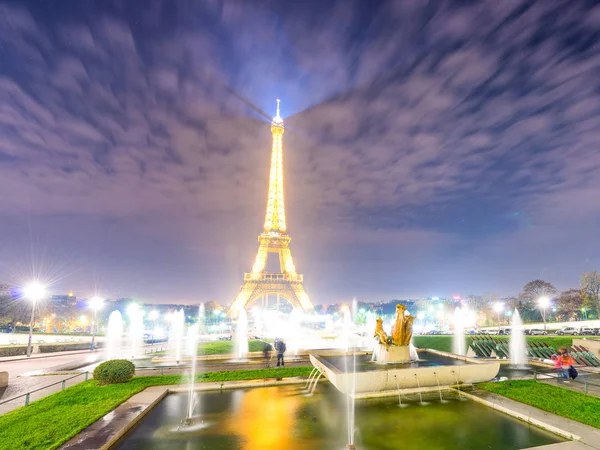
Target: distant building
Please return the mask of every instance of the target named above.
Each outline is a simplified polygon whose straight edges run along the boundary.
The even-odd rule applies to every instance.
[[[75,295],[72,291],[67,294],[53,295],[51,297],[51,302],[55,304],[55,305],[64,306],[75,306],[77,299],[76,295]]]

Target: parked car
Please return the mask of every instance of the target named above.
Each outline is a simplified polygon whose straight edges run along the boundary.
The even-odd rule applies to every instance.
[[[579,332],[576,328],[572,327],[563,327],[563,328],[557,331],[556,332],[557,335],[577,335],[580,333]]]
[[[579,330],[579,334],[582,335],[595,335],[594,330],[595,329],[587,327],[583,327]]]
[[[540,329],[531,329],[529,334],[533,336],[540,335],[546,335],[548,334],[547,331]]]
[[[497,329],[489,329],[488,331],[487,329],[487,334],[490,335],[496,335],[500,334],[499,330]]]
[[[504,328],[506,329],[502,330],[504,335],[510,335],[511,333],[511,328]]]
[[[599,334],[600,336],[600,328],[595,328],[593,329],[594,331],[594,335],[598,336]]]

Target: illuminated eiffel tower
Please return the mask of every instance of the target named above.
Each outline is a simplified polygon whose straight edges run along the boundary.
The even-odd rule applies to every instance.
[[[278,98],[277,103],[277,113],[271,122],[272,144],[270,175],[267,206],[263,232],[258,236],[259,246],[258,252],[251,273],[244,273],[244,283],[229,311],[229,317],[237,318],[241,310],[247,308],[259,299],[267,299],[271,295],[276,295],[278,303],[281,296],[290,303],[294,308],[298,307],[307,312],[315,309],[303,287],[303,276],[297,273],[289,246],[291,238],[287,233],[284,204],[283,181],[283,144],[284,124],[280,114]],[[280,272],[276,273],[265,272],[268,253],[277,253],[279,257]]]

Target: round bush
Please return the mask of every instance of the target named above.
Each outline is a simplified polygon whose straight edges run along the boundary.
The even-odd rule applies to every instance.
[[[103,384],[123,383],[129,381],[133,376],[135,371],[135,367],[133,363],[127,360],[109,360],[97,366],[94,371],[93,378]]]

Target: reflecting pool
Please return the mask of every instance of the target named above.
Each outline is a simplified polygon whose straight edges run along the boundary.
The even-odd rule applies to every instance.
[[[189,428],[179,426],[185,415],[187,399],[185,394],[169,395],[159,404],[117,445],[117,449],[143,449],[172,450],[183,449],[230,450],[319,450],[344,449],[347,437],[343,395],[326,382],[318,387],[316,396],[306,397],[300,386],[281,386],[217,392],[197,393],[201,398],[197,403],[195,424]],[[470,450],[493,449],[514,450],[560,442],[559,437],[474,402],[458,400],[447,392],[444,404],[433,398],[426,399],[429,404],[422,406],[407,397],[403,399],[404,408],[398,408],[398,398],[362,400],[356,402],[357,448],[364,450],[396,450],[400,449],[431,450]]]

